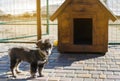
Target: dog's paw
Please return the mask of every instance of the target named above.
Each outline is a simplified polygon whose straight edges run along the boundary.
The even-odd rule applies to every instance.
[[[33,79],[37,77],[35,76],[31,76],[26,79]]]
[[[10,76],[14,79],[17,77],[14,75]]]
[[[37,77],[44,77],[44,75],[40,75]]]
[[[18,74],[23,72],[24,71],[18,70],[16,70],[17,75]]]
[[[26,79],[34,79],[36,77],[31,77],[31,76]]]
[[[35,74],[31,74],[30,78],[36,78],[36,75]]]

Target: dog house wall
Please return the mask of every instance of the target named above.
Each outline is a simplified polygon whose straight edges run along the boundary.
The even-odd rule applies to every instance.
[[[100,2],[99,4],[97,0],[72,0],[70,3],[70,0],[66,0],[66,2],[69,1],[66,7],[64,2],[62,7],[61,5],[61,9],[62,9],[60,13],[57,17],[58,19],[58,47],[61,52],[100,52],[104,53],[107,52],[108,44],[108,26],[109,14],[105,9],[101,7]],[[89,20],[90,18],[91,22],[91,28],[88,28],[88,31],[87,29],[87,25],[85,25],[86,27],[83,27],[84,35],[80,38],[85,37],[85,32],[86,34],[90,31],[89,30],[91,31],[91,36],[90,34],[91,39],[86,43],[82,43],[84,44],[81,43],[85,41],[79,42],[80,40],[76,41],[79,43],[75,43],[75,35],[80,36],[82,35],[79,32],[79,30],[77,34],[75,34],[75,24],[77,28],[77,26],[75,22],[75,20],[87,20],[87,19]],[[62,10],[63,6],[65,6],[64,10],[63,8]],[[90,41],[92,43],[87,43]],[[78,23],[78,27],[80,27],[79,25]],[[89,23],[90,22],[86,23],[87,24]],[[81,27],[80,29],[82,29]],[[88,36],[87,38],[89,38]],[[114,21],[114,18],[113,19]],[[86,32],[85,30],[86,29]],[[93,30],[90,30],[91,29]]]

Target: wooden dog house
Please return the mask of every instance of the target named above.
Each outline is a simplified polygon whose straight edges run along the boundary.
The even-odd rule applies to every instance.
[[[106,6],[99,0],[65,0],[65,1],[50,18],[52,21],[56,19],[57,17],[58,21],[58,48],[60,52],[95,52],[106,53],[108,49],[108,22],[110,18],[113,22],[114,20],[115,22],[116,18]]]

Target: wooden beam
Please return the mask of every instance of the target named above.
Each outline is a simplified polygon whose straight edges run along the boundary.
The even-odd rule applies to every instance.
[[[36,0],[36,6],[37,18],[37,40],[41,39],[41,0]]]
[[[57,17],[64,9],[72,0],[65,0],[64,2],[57,10],[50,18],[51,21],[54,21]]]

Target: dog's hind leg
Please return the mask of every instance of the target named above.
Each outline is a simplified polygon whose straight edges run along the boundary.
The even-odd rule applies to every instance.
[[[11,59],[10,62],[10,67],[12,74],[13,77],[16,78],[15,67],[16,63],[16,59]]]
[[[37,73],[37,63],[32,63],[31,62],[30,67],[31,78],[34,78],[35,76],[36,71]]]

